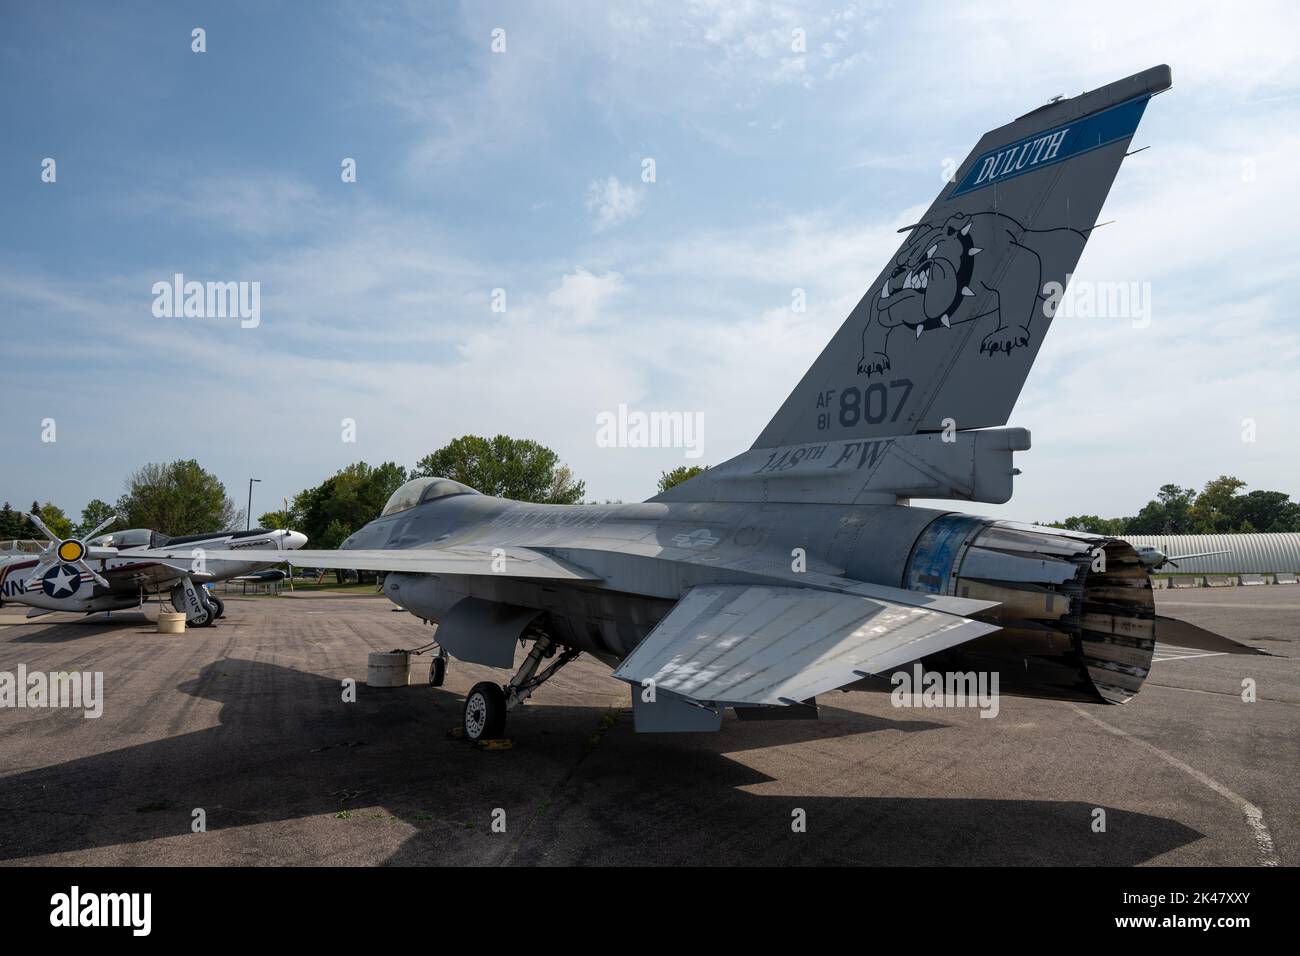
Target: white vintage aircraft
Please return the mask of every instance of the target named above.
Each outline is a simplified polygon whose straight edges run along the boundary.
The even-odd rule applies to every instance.
[[[1179,567],[1177,562],[1194,558],[1222,555],[1231,553],[1229,549],[1184,554],[1169,556],[1157,547],[1143,546],[1136,549],[1140,560],[1149,570],[1158,571],[1167,564],[1175,568]]]
[[[273,563],[226,558],[209,560],[207,552],[219,550],[226,554],[249,548],[287,550],[300,549],[307,541],[305,534],[287,529],[214,532],[173,538],[148,529],[134,529],[103,535],[99,534],[117,519],[114,515],[84,537],[60,539],[35,515],[28,516],[50,542],[40,553],[17,549],[0,556],[0,602],[31,606],[28,618],[54,612],[94,613],[140,607],[150,594],[168,592],[174,609],[186,614],[188,626],[207,627],[224,614],[224,602],[201,586],[270,567]],[[185,558],[165,560],[137,555],[135,551],[160,547],[184,549]]]

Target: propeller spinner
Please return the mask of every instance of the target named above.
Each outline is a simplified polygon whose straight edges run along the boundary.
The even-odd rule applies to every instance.
[[[112,515],[93,530],[81,538],[72,538],[62,539],[53,533],[36,514],[29,514],[28,518],[45,536],[51,542],[51,546],[42,553],[35,568],[32,573],[31,580],[39,580],[55,565],[61,563],[71,565],[94,579],[96,583],[106,588],[110,585],[102,576],[93,569],[85,559],[87,552],[87,542],[97,536],[107,527],[117,520],[117,515]]]

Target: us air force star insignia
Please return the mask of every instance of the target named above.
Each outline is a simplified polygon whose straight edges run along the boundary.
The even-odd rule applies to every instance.
[[[709,529],[698,529],[689,533],[680,533],[674,536],[673,542],[677,547],[686,548],[704,548],[711,547],[719,542],[720,538],[713,535]]]
[[[61,564],[50,570],[43,576],[42,585],[43,590],[49,597],[58,597],[76,592],[79,588],[81,575],[78,569],[66,564]]]

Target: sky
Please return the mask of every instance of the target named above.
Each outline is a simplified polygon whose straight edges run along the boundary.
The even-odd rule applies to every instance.
[[[683,464],[716,464],[746,450],[898,247],[897,228],[916,221],[983,132],[1047,102],[1168,62],[1175,85],[1150,104],[1115,184],[1075,280],[1132,282],[1149,291],[1150,321],[1057,317],[1009,422],[1033,433],[1011,503],[957,508],[1025,520],[1134,514],[1166,482],[1198,486],[1222,473],[1300,497],[1298,258],[1286,230],[1300,224],[1299,6],[1285,3],[781,3],[599,3],[9,3],[0,6],[0,360],[0,499],[53,501],[74,517],[90,498],[116,500],[128,475],[143,464],[192,457],[221,478],[240,508],[254,476],[253,517],[354,461],[411,463],[462,433],[530,437],[555,449],[596,500],[644,500],[662,472]],[[258,322],[158,313],[157,282],[258,282]],[[605,447],[596,423],[618,407],[699,416],[698,449]]]

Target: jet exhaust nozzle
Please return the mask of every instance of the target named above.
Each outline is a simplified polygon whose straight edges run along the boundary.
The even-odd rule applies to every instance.
[[[961,656],[983,658],[1002,673],[1004,685],[1029,685],[1041,696],[1071,696],[1081,689],[1111,703],[1124,703],[1136,694],[1150,671],[1155,639],[1154,599],[1148,570],[1133,547],[1120,539],[949,514],[929,525],[914,547],[904,582],[908,588],[999,602],[999,606],[977,616],[1003,629],[958,648]]]

